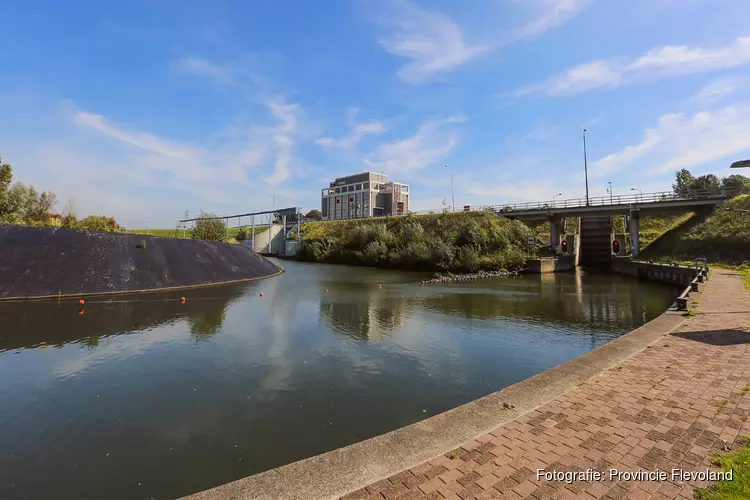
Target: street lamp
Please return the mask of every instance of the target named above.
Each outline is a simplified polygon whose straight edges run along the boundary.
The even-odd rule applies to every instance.
[[[740,160],[742,161],[737,161],[731,164],[730,168],[750,168],[750,160]]]
[[[583,138],[584,156],[585,174],[586,196],[586,206],[589,206],[589,190],[588,186],[587,167],[587,162],[586,139],[586,135],[587,129],[583,128]]]
[[[642,190],[637,188],[631,188],[631,191],[639,191],[640,195],[640,199],[642,202]]]
[[[558,193],[554,195],[553,196],[553,208],[555,205],[555,199],[557,196],[561,196],[562,194],[563,193]]]
[[[455,207],[454,192],[453,175],[452,170],[448,169],[450,170],[451,182],[451,188],[452,208],[452,212],[455,212]],[[445,168],[449,168],[447,164],[446,163]]]
[[[611,206],[613,204],[613,200],[612,185],[611,181],[608,182],[609,187],[607,191],[610,195],[610,202]]]

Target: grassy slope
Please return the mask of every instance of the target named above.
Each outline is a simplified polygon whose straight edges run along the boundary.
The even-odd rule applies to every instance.
[[[526,258],[527,244],[526,237],[532,233],[523,223],[499,217],[492,213],[480,212],[458,212],[441,214],[307,223],[303,228],[303,242],[299,257],[303,260],[428,270],[469,272],[479,270],[513,269],[522,266]]]
[[[691,216],[665,233],[642,252],[642,257],[658,260],[690,260],[700,257],[705,257],[711,262],[740,266],[750,264],[750,195],[743,195],[730,200],[708,216],[697,214]]]
[[[163,237],[172,237],[183,238],[183,230],[169,229],[135,229],[126,231],[133,234],[142,234]],[[268,225],[256,225],[255,229],[256,235],[268,229]],[[231,239],[238,234],[238,228],[234,227],[235,228],[229,228],[229,233]],[[187,238],[190,238],[190,229],[184,232]],[[249,235],[251,229],[248,225],[246,228]]]

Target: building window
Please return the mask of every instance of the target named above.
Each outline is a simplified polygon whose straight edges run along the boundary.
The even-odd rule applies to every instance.
[[[354,185],[350,185],[349,187],[348,185],[348,190],[349,192],[353,192],[354,190]]]
[[[402,185],[401,190],[402,192],[407,193],[409,190],[408,186],[404,185]]]
[[[335,190],[336,193],[340,193],[341,192],[341,188],[340,187],[336,187]]]
[[[369,190],[370,188],[370,183],[368,182],[369,183],[364,183],[363,185],[363,189],[365,190]]]
[[[362,184],[357,184],[355,189],[358,191],[362,190]]]

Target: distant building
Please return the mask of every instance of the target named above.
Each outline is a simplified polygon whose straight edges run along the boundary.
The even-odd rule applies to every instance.
[[[321,212],[323,220],[336,220],[356,218],[363,218],[407,214],[410,209],[410,190],[407,184],[388,181],[388,175],[367,172],[359,174],[336,178],[327,188],[322,190]]]

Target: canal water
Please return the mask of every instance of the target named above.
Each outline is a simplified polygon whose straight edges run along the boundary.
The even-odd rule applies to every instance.
[[[419,284],[426,275],[386,270],[288,262],[283,276],[257,282],[176,293],[88,299],[81,315],[76,300],[0,304],[0,498],[164,498],[187,494],[356,442],[418,421],[500,389],[602,345],[661,314],[676,295],[671,287],[614,276],[579,272],[554,275],[527,275],[456,284]]]

